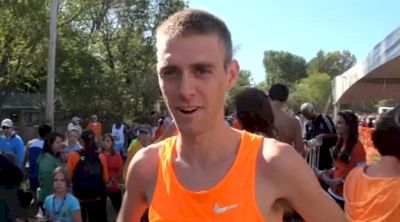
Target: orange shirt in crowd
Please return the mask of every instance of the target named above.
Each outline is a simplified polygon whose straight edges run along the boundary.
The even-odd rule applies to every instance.
[[[120,189],[120,181],[122,173],[123,164],[123,160],[119,152],[114,152],[116,153],[112,154],[103,153],[105,157],[107,162],[107,166],[109,177],[109,179],[111,183],[109,187],[107,187],[107,191],[112,192],[119,191]]]
[[[396,222],[400,221],[400,177],[392,178],[378,178],[369,176],[364,172],[367,167],[358,167],[351,171],[347,178],[344,186],[345,210],[348,217],[349,221],[356,222]]]
[[[101,122],[96,121],[96,122],[91,121],[88,125],[87,128],[92,130],[94,133],[97,140],[100,140],[102,136],[102,126]]]
[[[69,157],[68,159],[67,166],[70,176],[70,178],[73,178],[73,174],[77,165],[80,160],[80,154],[77,152],[72,152]],[[99,158],[102,165],[103,171],[103,179],[105,183],[108,183],[109,179],[109,175],[107,165],[107,161],[105,156],[101,153],[99,153]]]
[[[236,159],[227,175],[215,186],[208,190],[197,192],[185,189],[180,183],[173,169],[173,162],[177,137],[172,137],[165,140],[163,147],[160,152],[159,159],[160,166],[158,172],[158,177],[149,211],[149,217],[150,221],[203,221],[207,222],[212,221],[239,221],[241,217],[247,221],[263,221],[262,216],[257,206],[255,195],[255,178],[256,174],[255,169],[258,154],[263,141],[263,137],[244,132],[243,131],[240,145]],[[225,210],[230,208],[235,208],[235,210]]]
[[[366,154],[366,161],[368,165],[370,165],[376,163],[380,160],[380,155],[378,150],[374,147],[372,139],[372,133],[373,133],[375,129],[373,128],[363,127],[359,127],[359,137],[364,147]]]
[[[342,178],[345,179],[351,170],[357,166],[357,164],[361,163],[365,163],[366,159],[366,154],[364,148],[364,147],[360,141],[358,141],[354,147],[350,156],[350,162],[348,163],[342,162],[338,157],[338,159],[334,161],[335,168],[333,176],[334,179]],[[334,187],[334,193],[340,196],[343,196],[343,184],[340,184]]]

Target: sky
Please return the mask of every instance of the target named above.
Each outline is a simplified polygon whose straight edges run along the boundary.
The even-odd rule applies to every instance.
[[[340,50],[348,50],[355,54],[358,62],[362,62],[373,48],[400,25],[400,0],[338,0],[332,1],[318,0],[199,0],[189,0],[189,7],[207,10],[224,20],[231,32],[234,47],[238,48],[235,57],[239,61],[241,68],[251,71],[253,79],[256,83],[265,80],[265,70],[262,62],[264,51],[269,50],[280,50],[289,52],[303,57],[308,61],[315,56],[318,51],[322,50],[326,52]]]

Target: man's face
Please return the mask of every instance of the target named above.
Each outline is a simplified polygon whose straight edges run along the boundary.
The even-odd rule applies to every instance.
[[[313,116],[313,112],[308,110],[306,110],[302,112],[302,115],[308,120],[312,120],[314,115]]]
[[[152,138],[151,133],[146,130],[138,130],[138,138],[141,143],[146,146],[151,142]]]
[[[168,38],[162,36],[158,38],[157,47],[157,57],[158,61],[157,68],[160,87],[165,101],[172,115],[176,122],[178,129],[182,132],[197,134],[213,128],[214,124],[223,123],[224,119],[223,111],[224,103],[224,93],[232,88],[237,79],[239,71],[239,67],[236,61],[229,61],[224,68],[225,60],[225,50],[224,45],[216,35],[211,34],[209,35],[195,35],[186,37]]]
[[[2,126],[2,130],[5,136],[7,137],[11,136],[13,129],[12,127],[4,126]]]

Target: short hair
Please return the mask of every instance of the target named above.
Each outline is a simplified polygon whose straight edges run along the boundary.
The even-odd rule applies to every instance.
[[[268,94],[271,100],[283,102],[287,101],[289,94],[289,90],[287,86],[283,84],[279,83],[272,85],[269,90]]]
[[[66,184],[67,187],[69,187],[70,183],[70,179],[69,174],[67,168],[63,167],[64,166],[60,166],[56,168],[55,168],[52,173],[52,184],[54,181],[55,176],[59,173],[62,173],[64,177]]]
[[[246,88],[238,93],[235,98],[236,112],[237,118],[238,118],[243,129],[248,131],[252,133],[263,133],[265,136],[273,138],[276,137],[276,131],[274,127],[274,116],[268,95],[263,91],[256,88]]]
[[[394,109],[383,115],[380,121],[378,121],[376,128],[372,135],[373,144],[378,150],[381,155],[395,156],[400,160],[400,105]]]
[[[224,44],[225,48],[225,62],[231,61],[233,56],[233,50],[231,36],[229,29],[226,25],[221,19],[210,13],[202,10],[196,9],[185,9],[175,13],[162,23],[157,29],[157,36],[162,35],[166,36],[170,38],[180,37],[184,37],[196,35],[201,35],[216,34]]]
[[[300,108],[300,112],[302,112],[302,113],[306,111],[309,112],[315,111],[314,110],[314,108],[312,104],[310,103],[303,103]]]

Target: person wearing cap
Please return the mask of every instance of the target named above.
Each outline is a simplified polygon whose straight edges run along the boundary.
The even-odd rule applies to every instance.
[[[142,125],[138,127],[137,132],[137,138],[130,143],[128,150],[127,159],[124,168],[123,175],[124,179],[130,162],[137,151],[144,147],[146,147],[151,144],[153,139],[152,136],[152,130],[151,126],[147,125]]]
[[[25,155],[25,147],[24,143],[22,139],[14,130],[14,126],[12,120],[8,119],[4,119],[1,123],[1,129],[3,133],[3,135],[0,139],[0,151],[6,152],[10,153],[14,155],[17,161],[19,167],[22,168],[23,163]]]
[[[82,128],[80,124],[81,119],[79,117],[75,116],[71,119],[71,121],[68,125],[67,130],[70,131],[71,129],[75,129],[79,132],[79,136],[82,132]]]

